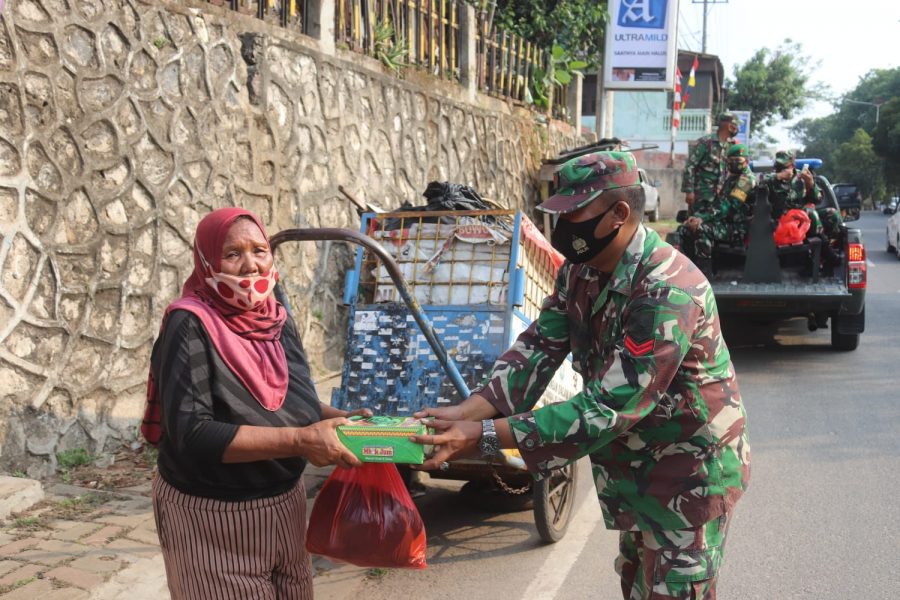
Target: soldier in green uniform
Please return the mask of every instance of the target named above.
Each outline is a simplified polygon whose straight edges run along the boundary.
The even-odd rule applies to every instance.
[[[706,210],[719,193],[725,175],[727,150],[735,143],[734,136],[738,130],[738,119],[735,114],[727,112],[719,115],[717,119],[718,128],[715,133],[699,138],[690,154],[683,173],[682,190],[685,194],[685,200],[691,214]]]
[[[626,600],[714,598],[717,574],[723,559],[723,544],[734,507],[748,485],[750,454],[745,414],[729,352],[721,334],[715,299],[706,278],[687,258],[641,224],[644,199],[632,153],[608,151],[569,160],[559,172],[560,190],[538,208],[558,218],[551,242],[567,259],[560,269],[553,293],[545,300],[540,315],[495,364],[489,377],[462,403],[454,407],[425,409],[417,417],[434,417],[435,435],[416,436],[417,442],[437,446],[422,468],[441,468],[443,461],[479,452],[486,461],[496,460],[500,447],[518,449],[528,469],[539,478],[586,455],[590,457],[597,494],[608,528],[620,531],[620,553],[615,565]],[[570,353],[583,381],[583,391],[566,401],[532,410],[559,366]]]
[[[712,250],[716,241],[742,245],[746,237],[752,215],[752,192],[758,182],[749,167],[749,149],[743,144],[733,144],[727,154],[728,175],[715,201],[702,211],[697,211],[678,228],[682,249],[708,278],[712,273]]]
[[[787,150],[783,150],[776,153],[773,173],[769,173],[762,178],[761,184],[769,187],[773,218],[777,221],[787,211],[793,209],[803,210],[810,219],[810,227],[806,238],[818,238],[822,240],[822,256],[827,272],[841,262],[832,246],[832,241],[837,239],[842,222],[839,212],[831,207],[816,208],[822,197],[821,190],[815,185],[813,171],[796,169],[794,152]]]

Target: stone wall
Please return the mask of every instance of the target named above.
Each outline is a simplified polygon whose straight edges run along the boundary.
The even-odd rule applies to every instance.
[[[399,79],[385,73],[377,62],[354,54],[324,55],[313,41],[204,3],[145,2],[133,0],[10,0],[0,16],[0,442],[0,469],[38,474],[55,467],[55,452],[82,447],[99,454],[134,438],[143,407],[149,357],[162,312],[191,269],[191,243],[196,224],[207,211],[225,205],[242,205],[261,215],[271,233],[288,227],[359,226],[356,213],[337,191],[340,184],[367,201],[392,209],[406,199],[415,203],[429,180],[451,180],[473,185],[486,196],[512,207],[534,206],[538,160],[578,141],[565,124],[538,125],[533,114],[484,97],[470,103],[459,87],[418,73]],[[302,335],[318,373],[339,368],[345,324],[339,289],[352,251],[337,243],[303,243],[278,256]]]

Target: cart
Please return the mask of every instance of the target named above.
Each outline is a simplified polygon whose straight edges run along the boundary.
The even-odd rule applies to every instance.
[[[557,270],[563,259],[522,212],[509,210],[480,211],[418,211],[362,214],[361,232],[344,229],[288,230],[272,236],[273,250],[284,241],[338,239],[359,244],[354,268],[346,274],[343,302],[349,309],[346,348],[340,386],[333,391],[332,406],[346,410],[369,408],[376,414],[408,416],[423,408],[456,405],[469,395],[469,389],[483,380],[496,360],[538,315],[544,298],[552,292]],[[490,484],[511,495],[532,493],[536,528],[542,540],[551,543],[563,538],[571,516],[575,497],[576,463],[567,466],[535,483],[517,452],[504,450],[502,463],[493,465],[479,460],[453,460],[448,470],[430,473],[432,477]],[[565,360],[538,405],[566,400],[581,390],[581,378]],[[278,287],[279,300],[289,308],[286,297]]]

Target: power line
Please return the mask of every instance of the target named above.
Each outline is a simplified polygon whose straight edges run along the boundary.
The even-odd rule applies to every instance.
[[[707,50],[707,46],[706,42],[707,38],[707,27],[708,5],[711,4],[726,4],[729,0],[692,0],[692,4],[703,4],[703,14],[702,37],[702,53],[706,54]]]

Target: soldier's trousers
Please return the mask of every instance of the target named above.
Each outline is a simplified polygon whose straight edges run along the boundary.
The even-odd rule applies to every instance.
[[[718,571],[723,561],[723,551],[728,525],[729,515],[722,515],[698,528],[668,531],[620,531],[620,552],[615,564],[616,571],[619,575],[624,600],[715,600]]]
[[[745,234],[744,228],[732,223],[721,221],[703,222],[695,231],[683,225],[677,229],[681,239],[681,247],[684,253],[690,258],[696,258],[707,259],[711,258],[713,246],[716,241],[733,243],[742,242]]]

